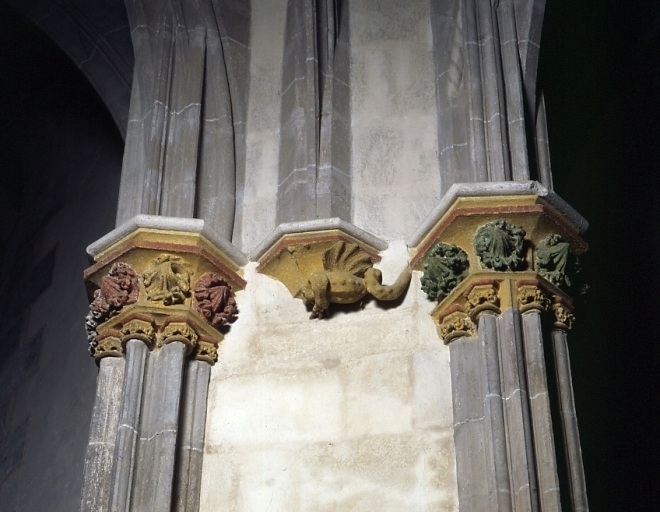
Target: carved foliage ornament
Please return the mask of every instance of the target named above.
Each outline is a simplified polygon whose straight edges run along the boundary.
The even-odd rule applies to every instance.
[[[481,261],[482,265],[486,268],[498,271],[511,271],[520,269],[524,264],[523,251],[523,243],[525,232],[522,228],[509,223],[503,220],[497,220],[486,224],[477,230],[474,241],[475,250]]]
[[[100,288],[94,292],[94,298],[89,307],[89,312],[86,318],[86,330],[88,339],[90,343],[90,351],[94,352],[96,345],[97,327],[108,319],[118,314],[124,306],[137,302],[139,291],[139,280],[136,273],[127,263],[117,262],[111,268],[107,276],[102,278]]]
[[[195,299],[195,308],[205,319],[210,324],[219,329],[236,318],[238,311],[234,295],[229,285],[220,275],[213,273],[206,273],[199,278],[194,287],[193,291]]]
[[[149,268],[143,272],[142,276],[147,295],[147,299],[152,302],[162,302],[165,306],[177,304],[182,304],[190,294],[190,278],[191,272],[188,264],[181,257],[168,254],[162,254],[154,260]]]
[[[466,313],[459,311],[453,311],[444,317],[439,326],[440,335],[446,344],[456,338],[464,336],[468,336],[472,337],[476,335],[476,326]]]
[[[550,301],[539,287],[532,285],[523,285],[518,288],[517,293],[518,306],[521,312],[532,310],[546,311],[550,305]]]
[[[393,285],[382,285],[382,273],[372,267],[372,262],[368,255],[363,253],[357,244],[348,244],[339,240],[324,252],[323,259],[323,265],[324,271],[314,272],[308,279],[300,294],[302,299],[308,304],[313,304],[311,318],[322,318],[326,316],[330,303],[347,304],[356,303],[369,294],[378,300],[389,301],[395,300],[401,296],[408,287],[412,274],[410,269],[405,267]]]
[[[421,279],[422,289],[427,295],[430,300],[440,300],[450,293],[467,275],[469,264],[467,254],[463,250],[456,246],[440,242],[431,249],[425,259],[424,266],[423,275]]]
[[[471,318],[475,318],[481,311],[491,311],[499,314],[500,312],[499,306],[500,302],[498,295],[498,287],[494,284],[475,285],[468,295],[466,307]]]
[[[558,287],[571,286],[571,282],[567,272],[567,267],[569,259],[570,249],[569,243],[563,240],[561,236],[557,234],[550,234],[543,239],[537,246],[536,251],[535,270],[543,277]]]
[[[566,330],[570,330],[574,323],[575,317],[570,311],[567,307],[560,303],[556,303],[552,305],[552,309],[555,317],[554,327],[559,329]]]

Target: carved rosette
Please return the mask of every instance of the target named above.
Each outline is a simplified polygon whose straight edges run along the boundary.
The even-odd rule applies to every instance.
[[[108,319],[117,315],[124,307],[137,302],[139,291],[139,278],[131,266],[124,262],[114,263],[107,275],[102,278],[100,288],[94,291],[93,299],[89,307],[89,312],[85,320],[85,325],[89,346],[90,353],[94,354],[106,351],[98,347],[97,332],[97,327]],[[114,347],[109,352],[116,352]]]
[[[460,337],[472,337],[476,335],[476,326],[468,314],[459,310],[455,310],[448,313],[440,320],[439,327],[439,333],[445,344],[449,344],[453,340]]]
[[[521,313],[532,310],[547,311],[550,306],[550,301],[546,295],[537,285],[522,284],[518,286],[517,293],[517,297],[518,307]]]
[[[456,246],[440,242],[433,246],[433,247],[425,258],[423,268],[423,275],[421,279],[422,290],[425,292],[430,300],[440,300],[450,293],[468,274],[469,264],[467,254],[460,248]]]
[[[95,336],[89,348],[96,360],[109,356],[122,357],[128,340],[138,340],[146,344],[149,350],[158,350],[170,343],[183,343],[191,357],[213,364],[217,359],[219,345],[223,339],[223,332],[219,329],[235,319],[238,312],[233,289],[244,289],[245,281],[237,274],[238,266],[227,255],[197,232],[181,232],[151,228],[139,228],[127,235],[120,231],[121,240],[114,239],[105,251],[95,256],[96,262],[84,273],[92,300],[86,328]],[[201,276],[193,286],[192,276]],[[228,252],[235,256],[233,249]]]
[[[512,271],[522,269],[524,261],[523,241],[526,233],[524,229],[504,220],[500,219],[481,226],[476,233],[474,241],[474,248],[484,268],[499,271]]]
[[[571,311],[569,310],[567,306],[561,303],[556,303],[552,305],[552,310],[555,317],[555,321],[553,325],[555,328],[567,331],[571,329],[575,321],[575,317]]]
[[[238,314],[238,310],[233,292],[228,284],[219,274],[213,273],[207,273],[200,277],[196,283],[193,290],[195,301],[194,306],[197,312],[201,314],[209,324],[218,329],[235,320]]]

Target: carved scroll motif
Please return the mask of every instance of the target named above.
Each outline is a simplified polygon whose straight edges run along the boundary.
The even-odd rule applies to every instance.
[[[169,254],[162,254],[154,260],[149,268],[143,272],[142,276],[147,294],[147,300],[154,302],[162,302],[165,306],[177,304],[183,304],[186,299],[190,296],[190,278],[191,272],[188,264],[181,257]]]
[[[219,329],[236,318],[238,310],[233,292],[231,288],[228,284],[219,274],[211,273],[206,273],[199,278],[194,287],[193,291],[195,299],[194,307],[205,319],[207,322],[217,329]]]
[[[522,228],[509,223],[503,220],[497,220],[486,224],[478,229],[475,236],[474,244],[475,250],[485,268],[500,271],[510,271],[522,269],[524,263],[523,244],[525,232]]]

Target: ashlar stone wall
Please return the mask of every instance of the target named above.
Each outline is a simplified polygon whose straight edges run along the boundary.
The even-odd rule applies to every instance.
[[[246,268],[247,289],[237,294],[241,316],[223,342],[218,363],[213,367],[210,386],[200,510],[293,510],[302,511],[347,510],[356,511],[455,510],[457,506],[454,457],[449,350],[439,339],[429,313],[432,306],[421,291],[418,272],[401,302],[385,308],[373,302],[334,311],[330,319],[311,320],[301,300],[293,299],[283,284],[256,272],[254,263]],[[393,281],[407,261],[406,245],[396,241],[384,252],[381,264],[385,282]]]

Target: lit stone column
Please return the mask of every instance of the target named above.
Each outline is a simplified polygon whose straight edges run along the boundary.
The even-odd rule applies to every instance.
[[[555,318],[551,335],[554,353],[557,383],[560,406],[560,411],[565,450],[568,468],[571,499],[574,511],[581,512],[588,510],[588,504],[584,471],[573,391],[568,346],[567,332],[572,326],[574,319],[573,315],[564,303],[559,302],[552,305]]]
[[[439,301],[432,313],[440,336],[450,346],[454,413],[454,435],[460,510],[561,511],[560,493],[571,493],[577,510],[586,510],[586,499],[568,365],[565,330],[572,321],[572,300],[568,293],[580,291],[571,271],[577,270],[576,256],[587,249],[579,234],[586,229],[586,222],[555,194],[535,182],[455,185],[410,242],[414,252],[411,266],[424,272],[422,287],[430,299]],[[552,419],[561,417],[572,489],[560,489],[556,450]],[[545,352],[554,347],[561,413],[551,405],[549,389],[554,383],[546,365]],[[553,325],[552,311],[557,317]]]
[[[82,510],[197,510],[210,368],[217,359],[217,350],[229,322],[234,320],[238,312],[233,291],[244,288],[246,282],[236,273],[246,258],[227,242],[216,240],[206,231],[202,220],[139,216],[92,245],[89,250],[96,263],[85,272],[92,302],[87,322],[90,351],[100,364],[99,394],[92,424],[104,424],[107,428],[100,454],[94,428],[89,447]],[[96,464],[102,464],[103,479],[90,474]],[[114,370],[111,361],[121,361],[121,372]]]

